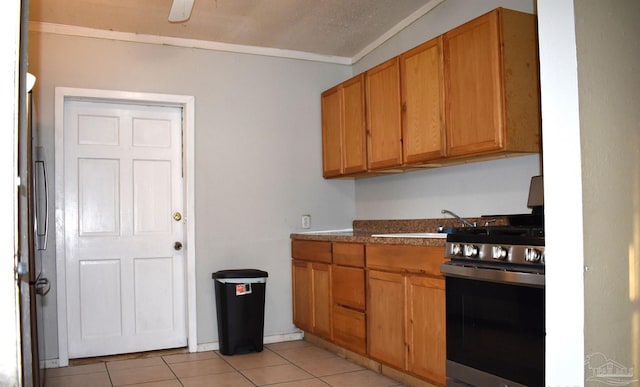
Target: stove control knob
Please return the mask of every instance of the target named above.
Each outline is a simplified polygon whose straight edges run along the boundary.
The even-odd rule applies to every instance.
[[[469,245],[464,245],[464,256],[468,258],[472,258],[477,257],[478,253],[478,247],[474,245],[468,244]]]
[[[502,246],[493,246],[492,249],[492,258],[498,260],[505,260],[508,255],[508,250]]]
[[[461,245],[456,243],[452,245],[452,253],[454,256],[458,256],[462,255],[462,247]]]
[[[541,261],[542,255],[541,251],[534,248],[527,247],[525,251],[525,258],[527,262],[536,263]]]

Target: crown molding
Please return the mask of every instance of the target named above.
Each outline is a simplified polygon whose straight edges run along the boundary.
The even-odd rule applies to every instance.
[[[50,23],[38,22],[29,22],[29,31],[62,35],[140,43],[161,45],[217,51],[239,53],[320,62],[347,65],[352,65],[351,58],[335,56],[322,55],[299,51],[231,44],[201,40],[132,33]]]

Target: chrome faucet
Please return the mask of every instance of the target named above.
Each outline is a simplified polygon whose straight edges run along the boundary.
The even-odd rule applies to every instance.
[[[451,211],[444,209],[440,212],[443,214],[448,214],[454,217],[459,221],[465,226],[472,227],[477,227],[477,223],[471,223],[465,219],[459,216]]]

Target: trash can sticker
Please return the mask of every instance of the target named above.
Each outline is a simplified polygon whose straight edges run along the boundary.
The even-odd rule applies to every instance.
[[[246,283],[248,284],[236,284],[235,287],[235,292],[236,296],[240,296],[250,294],[252,293],[251,283]]]

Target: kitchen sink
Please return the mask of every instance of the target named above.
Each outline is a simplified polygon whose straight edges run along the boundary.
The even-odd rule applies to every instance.
[[[428,233],[399,233],[377,234],[372,234],[371,237],[399,238],[439,238],[443,239],[447,237],[447,233]]]

